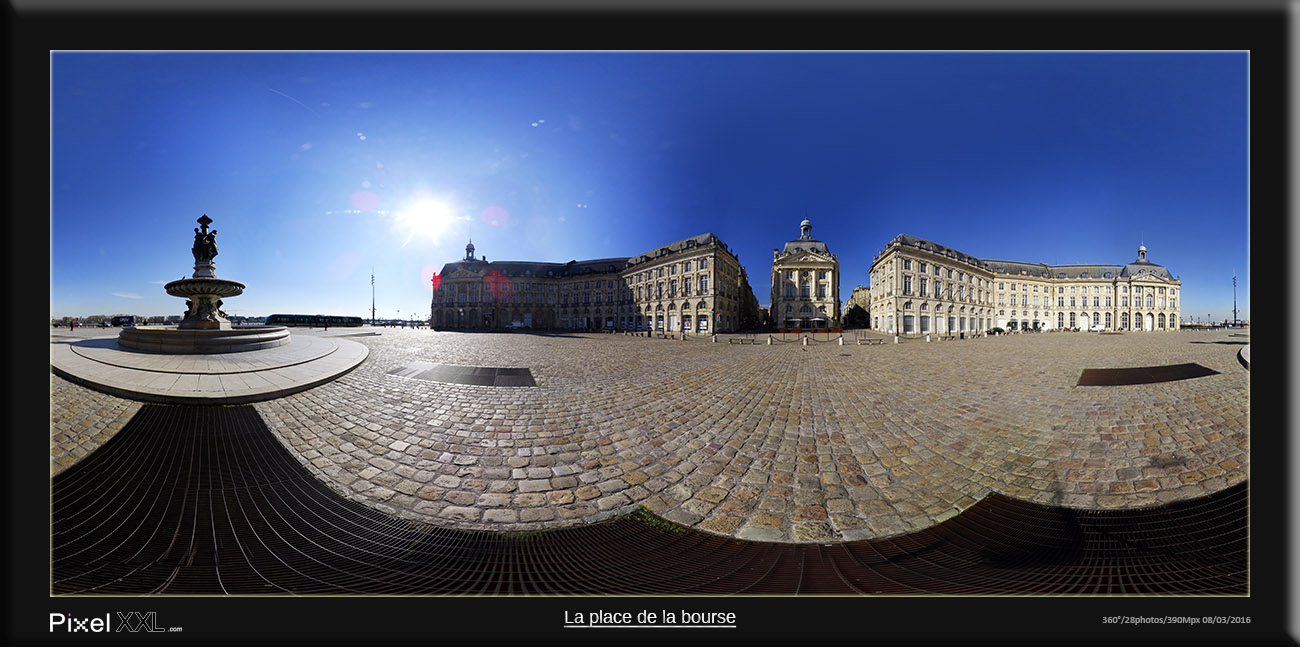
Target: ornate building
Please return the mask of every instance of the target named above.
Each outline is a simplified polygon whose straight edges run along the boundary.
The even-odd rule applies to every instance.
[[[475,258],[472,244],[467,246],[465,259],[444,265],[433,295],[432,310],[434,328],[492,329],[529,328],[596,331],[651,330],[702,332],[733,332],[757,319],[757,302],[737,256],[714,234],[704,234],[666,245],[632,258],[612,258],[561,263],[494,261]]]
[[[829,252],[826,243],[811,238],[811,222],[805,218],[800,225],[801,237],[786,243],[782,249],[774,249],[771,278],[770,318],[775,328],[827,328],[840,326],[839,265],[837,256]]]
[[[1179,320],[1178,298],[1182,283],[1164,267],[1147,261],[1145,245],[1139,247],[1137,260],[1124,265],[1057,265],[979,259],[936,243],[900,234],[878,253],[870,266],[871,326],[876,331],[912,334],[975,332],[997,327],[1008,329],[1101,328],[1112,330],[1177,330]]]

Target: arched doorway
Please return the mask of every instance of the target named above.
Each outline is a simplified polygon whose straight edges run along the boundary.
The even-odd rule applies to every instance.
[[[1145,330],[1150,331],[1154,331],[1155,319],[1154,315],[1151,313],[1147,313],[1146,317],[1146,321]]]

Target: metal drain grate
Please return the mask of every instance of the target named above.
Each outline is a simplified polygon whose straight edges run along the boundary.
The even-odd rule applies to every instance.
[[[126,427],[96,452],[52,480],[52,591],[58,594],[475,594],[498,595],[627,594],[1245,594],[1247,589],[1247,491],[1244,483],[1205,498],[1141,510],[1083,512],[1037,505],[993,495],[940,526],[890,539],[823,545],[754,543],[679,528],[644,511],[605,523],[539,533],[513,534],[451,530],[392,518],[339,495],[312,477],[264,426],[253,407],[180,407],[144,405]]]
[[[1181,380],[1220,374],[1218,372],[1195,363],[1185,363],[1176,365],[1111,369],[1083,369],[1076,386],[1107,386],[1145,384]]]
[[[388,371],[389,375],[460,384],[487,386],[535,387],[536,383],[529,368],[500,368],[445,365],[417,362]]]

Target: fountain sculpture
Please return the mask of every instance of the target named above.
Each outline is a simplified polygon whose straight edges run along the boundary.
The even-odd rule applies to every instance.
[[[187,313],[175,328],[164,326],[141,326],[125,329],[119,335],[118,342],[122,347],[168,353],[220,353],[258,350],[288,344],[290,340],[288,329],[282,326],[233,326],[222,309],[223,299],[241,295],[246,287],[242,282],[217,278],[214,259],[218,252],[215,238],[217,230],[207,230],[212,220],[205,214],[197,220],[203,229],[196,228],[192,252],[195,261],[193,276],[168,283],[163,287],[169,295],[186,299]]]

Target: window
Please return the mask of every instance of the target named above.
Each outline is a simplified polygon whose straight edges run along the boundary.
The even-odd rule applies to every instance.
[[[1153,306],[1153,296],[1149,293],[1146,298],[1146,307],[1148,308],[1152,308]]]
[[[1112,305],[1112,300],[1109,296],[1105,298],[1105,303],[1106,307],[1111,307]]]
[[[708,276],[704,275],[699,277],[699,284],[700,288],[699,290],[702,294],[708,292]]]
[[[1127,307],[1128,305],[1128,297],[1121,297],[1121,307]]]
[[[703,270],[708,268],[708,258],[703,258],[699,260],[699,269]]]
[[[1058,287],[1058,294],[1064,294],[1064,287]]]
[[[825,299],[825,293],[826,289],[825,285],[819,284],[817,290],[817,299]]]
[[[904,280],[903,293],[906,294],[911,294],[911,282],[912,276],[904,276]]]
[[[826,271],[818,271],[817,274],[817,278],[820,280],[825,280],[826,278]]]
[[[809,283],[805,281],[801,284],[800,295],[801,298],[809,298],[810,294],[810,287]],[[910,277],[908,277],[908,281],[905,285],[910,286]]]
[[[1071,296],[1073,297],[1070,297],[1070,304],[1069,302],[1070,307],[1075,307],[1076,305],[1076,297]]]
[[[1075,294],[1076,292],[1076,288],[1075,286],[1071,286],[1070,288],[1070,292],[1071,294]]]
[[[1011,291],[1015,291],[1016,289],[1016,285],[1015,283],[1011,283],[1010,286]]]
[[[785,277],[788,281],[789,280],[793,279],[793,272],[789,270],[788,269],[785,273]]]
[[[691,271],[691,261],[687,261],[683,263],[683,272],[687,272]]]
[[[1022,295],[1021,301],[1021,305],[1024,306],[1028,306],[1028,301],[1029,297],[1026,295]]]
[[[1005,283],[999,282],[998,287],[999,290],[1004,290],[1005,288]]]
[[[1094,296],[1093,299],[1093,306],[1095,307],[1099,307],[1099,297]]]
[[[910,270],[911,268],[911,261],[907,259],[904,259],[903,264],[903,269],[906,270]]]
[[[950,269],[948,269],[947,272],[947,278],[951,279],[952,277],[953,279],[953,271]]]
[[[927,271],[927,265],[924,261],[919,264],[919,271],[923,273]]]
[[[934,269],[934,275],[936,276],[940,276],[940,272],[941,268],[939,266],[935,266]]]

